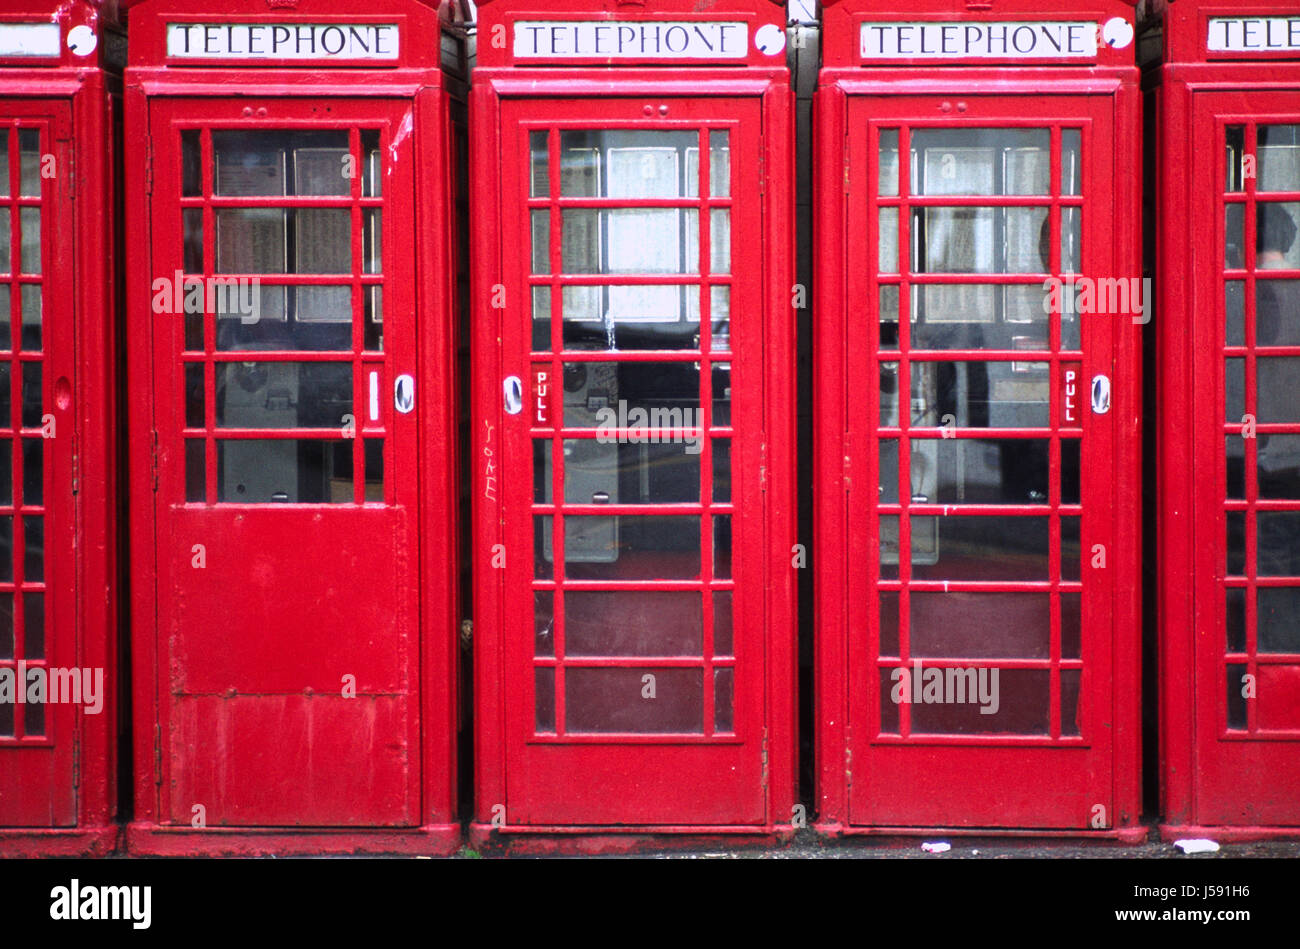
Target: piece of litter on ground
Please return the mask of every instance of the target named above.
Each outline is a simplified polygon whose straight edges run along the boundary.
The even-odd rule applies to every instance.
[[[1218,843],[1209,839],[1199,838],[1201,839],[1189,839],[1177,840],[1174,845],[1186,854],[1191,854],[1213,852],[1217,852],[1220,848]]]
[[[926,842],[921,845],[922,850],[929,853],[943,853],[951,850],[951,845],[946,842]]]

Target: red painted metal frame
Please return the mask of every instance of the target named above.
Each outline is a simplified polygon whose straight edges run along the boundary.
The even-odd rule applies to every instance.
[[[1115,318],[1112,377],[1113,455],[1100,477],[1113,478],[1113,545],[1108,558],[1113,599],[1109,663],[1114,675],[1109,727],[1112,746],[1110,796],[1113,808],[1105,829],[1028,829],[1012,823],[972,828],[961,812],[966,795],[961,785],[943,785],[954,819],[927,826],[876,826],[854,823],[850,815],[851,785],[873,781],[851,754],[855,740],[849,715],[851,683],[849,609],[851,598],[869,598],[872,591],[853,585],[848,486],[875,483],[871,446],[848,441],[846,409],[851,354],[846,352],[850,233],[847,213],[850,165],[847,144],[850,99],[855,96],[980,97],[992,103],[1004,96],[1014,114],[1016,101],[1048,95],[1110,98],[1115,168],[1111,232],[1116,277],[1140,276],[1140,106],[1132,47],[1120,52],[1101,45],[1094,65],[1012,65],[953,59],[950,65],[860,65],[858,47],[859,27],[865,20],[888,22],[940,19],[956,22],[1074,19],[1102,21],[1120,15],[1132,24],[1132,4],[1114,0],[1045,13],[1033,0],[1009,0],[975,8],[954,0],[936,0],[914,7],[885,7],[856,0],[831,0],[823,4],[823,67],[814,103],[814,212],[817,217],[814,347],[816,390],[814,508],[816,617],[815,690],[817,765],[816,827],[826,835],[932,833],[1079,836],[1137,841],[1146,835],[1140,823],[1140,492],[1141,368],[1138,329],[1125,318]],[[992,764],[973,754],[968,781],[978,782]],[[1093,195],[1089,204],[1098,213],[1108,202]],[[929,112],[915,119],[935,125]]]
[[[1295,4],[1280,0],[1165,1],[1153,4],[1152,19],[1163,28],[1164,61],[1145,78],[1156,100],[1159,133],[1156,172],[1158,310],[1156,315],[1158,413],[1166,436],[1160,439],[1158,459],[1159,610],[1161,834],[1165,839],[1208,835],[1220,840],[1249,840],[1300,835],[1300,753],[1296,741],[1222,741],[1219,719],[1225,687],[1210,688],[1208,675],[1222,659],[1226,633],[1222,594],[1224,543],[1223,401],[1222,221],[1202,226],[1204,213],[1215,217],[1223,186],[1223,161],[1215,146],[1226,118],[1239,125],[1258,120],[1300,122],[1300,56],[1208,54],[1205,35],[1209,16],[1297,16]]]
[[[71,732],[53,739],[67,754],[67,788],[32,789],[33,797],[65,795],[71,809],[63,826],[5,828],[4,804],[0,802],[0,856],[101,855],[114,850],[118,840],[116,787],[119,704],[117,541],[117,357],[116,320],[119,260],[115,236],[117,180],[116,134],[121,110],[120,80],[114,60],[121,39],[113,0],[73,0],[59,4],[21,0],[0,11],[0,22],[58,22],[60,54],[50,60],[0,59],[0,113],[47,121],[57,168],[68,170],[45,183],[49,234],[44,253],[46,284],[57,281],[70,291],[46,296],[45,393],[54,391],[56,368],[72,383],[69,407],[55,406],[56,436],[72,440],[73,471],[59,465],[46,469],[47,509],[58,503],[53,489],[61,475],[66,483],[65,536],[48,536],[67,550],[52,566],[63,575],[58,588],[47,588],[47,600],[63,593],[63,603],[47,605],[47,643],[52,643],[51,665],[103,670],[105,707],[98,716],[56,706],[49,716],[56,729],[68,727]],[[99,41],[95,54],[77,57],[67,46],[68,31],[77,26],[91,27]]]
[[[581,0],[547,4],[491,0],[479,3],[479,59],[472,96],[471,166],[474,174],[472,226],[474,355],[472,424],[475,622],[475,817],[470,829],[471,842],[484,845],[504,839],[533,852],[603,852],[628,849],[670,833],[682,839],[744,834],[756,839],[782,839],[792,832],[796,799],[795,604],[791,548],[795,541],[794,464],[794,320],[790,309],[793,278],[793,100],[783,54],[778,65],[752,52],[748,64],[664,66],[511,65],[506,24],[515,18],[688,19],[699,11],[693,0],[653,0],[643,6],[599,4]],[[507,752],[507,695],[530,697],[531,683],[505,681],[505,611],[520,608],[507,602],[503,571],[491,568],[495,545],[505,542],[506,513],[499,498],[486,498],[485,463],[502,459],[502,378],[524,368],[503,362],[501,312],[492,308],[493,293],[504,272],[505,215],[521,213],[524,207],[502,195],[503,103],[510,99],[605,98],[642,97],[648,106],[686,98],[694,109],[713,100],[746,98],[762,105],[763,235],[743,251],[762,269],[763,332],[764,520],[765,615],[762,634],[752,641],[765,641],[763,715],[767,777],[762,820],[751,824],[687,824],[515,823],[496,806],[507,803],[507,780],[518,763]],[[784,3],[726,0],[709,7],[707,17],[784,25]],[[578,772],[570,776],[569,792],[580,801],[585,777]],[[634,763],[637,750],[619,752],[621,762]],[[597,104],[586,127],[600,126]],[[733,257],[739,261],[743,246],[737,243]],[[731,118],[720,104],[719,119]],[[733,192],[736,201],[754,197]]]
[[[442,30],[464,22],[464,10],[449,0],[378,0],[358,16],[353,6],[331,0],[304,0],[291,10],[269,9],[261,0],[239,0],[214,6],[180,0],[141,0],[129,3],[132,30],[126,79],[127,225],[138,247],[149,248],[154,228],[150,215],[150,102],[165,97],[230,101],[239,96],[325,101],[333,97],[405,99],[414,107],[414,235],[396,245],[414,248],[405,268],[414,274],[416,345],[413,362],[420,416],[418,438],[419,546],[418,697],[419,806],[415,828],[260,827],[191,829],[188,822],[166,823],[161,789],[165,732],[176,724],[163,716],[157,691],[167,677],[165,631],[157,626],[158,577],[153,490],[157,468],[169,460],[154,458],[155,394],[152,378],[155,355],[150,333],[137,331],[129,337],[131,518],[135,816],[126,833],[128,850],[139,853],[191,854],[450,853],[458,846],[461,832],[456,813],[456,739],[458,678],[457,430],[456,359],[458,341],[452,104],[442,66]],[[290,64],[177,65],[166,60],[164,28],[169,19],[242,22],[373,22],[377,17],[402,24],[401,58],[372,68]],[[148,252],[132,255],[128,269],[128,311],[143,315],[136,325],[146,325],[151,308],[151,265]]]

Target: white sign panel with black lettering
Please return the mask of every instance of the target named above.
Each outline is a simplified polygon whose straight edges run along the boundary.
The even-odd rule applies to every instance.
[[[1095,58],[1098,50],[1098,23],[1082,21],[1051,21],[1042,22],[914,22],[864,23],[861,28],[860,50],[863,60],[934,59],[1003,59],[1026,60]]]
[[[60,26],[55,23],[0,23],[0,57],[58,58],[60,54]]]
[[[635,22],[602,20],[598,21],[518,21],[513,26],[513,52],[516,60],[563,60],[568,59],[627,60],[724,60],[745,59],[748,53],[749,33],[746,22],[655,21]]]
[[[397,60],[399,52],[399,27],[390,23],[350,24],[287,23],[168,23],[167,28],[167,53],[172,59],[281,60]]]
[[[1207,36],[1207,51],[1212,52],[1256,53],[1279,52],[1300,52],[1300,17],[1213,17],[1209,20]]]

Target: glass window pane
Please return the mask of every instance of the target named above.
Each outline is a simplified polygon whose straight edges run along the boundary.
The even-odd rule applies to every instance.
[[[1260,125],[1257,130],[1257,189],[1261,191],[1300,191],[1300,125]]]
[[[249,504],[282,503],[354,503],[352,440],[341,439],[337,441],[297,439],[218,439],[217,444],[217,485],[219,502]]]
[[[1081,195],[1081,130],[1068,128],[1061,131],[1061,175],[1060,190],[1063,195]]]
[[[535,732],[545,734],[552,734],[556,731],[555,708],[555,669],[550,667],[537,667],[535,671]]]
[[[204,382],[204,366],[200,363],[187,363],[184,368],[186,395],[186,428],[202,428],[205,424],[205,410],[206,400]]]
[[[364,448],[364,498],[367,503],[381,503],[385,500],[384,495],[385,468],[384,457],[384,439],[378,438],[365,439]]]
[[[1300,280],[1288,279],[1258,279],[1256,283],[1256,346],[1300,346]],[[1229,334],[1228,345],[1245,345],[1244,330],[1238,328],[1243,320],[1243,298],[1242,281],[1233,281],[1228,284],[1228,315]]]
[[[0,274],[11,274],[11,259],[12,255],[10,213],[9,207],[0,208]]]
[[[979,362],[961,361],[957,362],[914,362],[912,368],[911,426],[928,427],[943,425],[945,416],[951,415],[957,428],[1012,427],[1016,428],[1047,427],[1049,423],[1049,379],[1045,364],[1002,361]]]
[[[570,516],[565,518],[565,572],[570,579],[624,580],[639,579],[694,579],[700,576],[700,518],[692,516],[623,516]]]
[[[180,132],[182,158],[182,197],[202,197],[202,174],[200,136],[200,129],[187,129]]]
[[[24,619],[24,651],[27,659],[42,659],[46,657],[45,640],[44,594],[38,592],[23,593]]]
[[[1225,345],[1230,346],[1245,346],[1244,302],[1244,281],[1225,281]],[[1256,305],[1257,309],[1257,338],[1263,322],[1260,311],[1263,302],[1259,293],[1259,287],[1266,282],[1261,280],[1257,285]]]
[[[1236,358],[1225,359],[1225,421],[1232,424],[1242,424],[1245,413],[1245,360]]]
[[[1045,659],[1050,657],[1050,595],[1045,593],[987,592],[964,592],[938,593],[913,591],[910,596],[911,637],[910,644],[912,656],[926,658],[1012,658]]]
[[[1257,438],[1258,490],[1260,499],[1300,500],[1300,435],[1278,434],[1259,434]],[[1226,437],[1230,444],[1235,439],[1240,446],[1242,439],[1236,435],[1230,435]],[[1243,493],[1236,497],[1244,497],[1244,485]]]
[[[243,362],[216,364],[216,405],[218,426],[232,428],[343,428],[345,415],[353,414],[352,366],[346,363]]]
[[[734,670],[729,667],[714,669],[715,731],[722,733],[730,733],[734,731]]]
[[[532,131],[529,136],[531,173],[530,178],[530,197],[549,197],[549,169],[548,165],[549,147],[549,134],[546,130]]]
[[[214,158],[214,193],[219,196],[348,196],[351,192],[349,169],[351,152],[348,131],[266,130],[243,131],[215,130],[211,133]]]
[[[936,195],[950,194],[977,195],[1050,195],[1050,132],[1045,129],[941,129],[912,131],[913,192],[917,194]]]
[[[382,209],[376,208],[369,208],[364,210],[363,223],[363,272],[367,274],[379,274],[383,272],[382,253]]]
[[[16,652],[14,613],[14,595],[10,593],[0,593],[0,660],[11,660],[15,658]],[[0,709],[8,708],[12,711],[14,705],[7,703],[0,703]],[[1,727],[0,734],[6,734]]]
[[[713,593],[714,623],[714,646],[713,651],[715,656],[730,656],[734,653],[733,622],[732,604],[733,594],[729,591],[719,591]]]
[[[1296,398],[1300,390],[1300,357],[1271,357],[1256,359],[1257,386],[1257,420],[1262,423],[1300,422],[1300,399]]]
[[[729,131],[710,131],[710,197],[731,197],[731,170],[729,140]]]
[[[42,160],[40,140],[42,135],[38,129],[19,129],[20,190],[18,194],[22,197],[41,197],[41,164]]]
[[[665,363],[615,363],[574,362],[564,364],[563,390],[564,410],[564,426],[594,428],[603,425],[621,427],[647,426],[697,428],[703,424],[700,409],[700,371],[697,364],[681,362]],[[729,385],[715,368],[714,387],[715,400],[723,394],[718,384]]]
[[[1225,130],[1225,192],[1239,192],[1244,191],[1244,180],[1243,168],[1245,153],[1245,147],[1244,126],[1227,126]]]
[[[1273,653],[1292,654],[1300,653],[1300,587],[1259,587],[1256,592],[1257,598],[1257,651],[1261,653]]]
[[[1006,580],[1023,581],[1048,579],[1049,530],[1047,517],[955,516],[912,517],[912,558],[914,579],[941,580]]]
[[[555,645],[555,620],[554,605],[555,595],[553,591],[539,591],[534,591],[535,656],[549,657],[554,655]]]
[[[1225,224],[1225,246],[1224,267],[1230,269],[1242,269],[1245,265],[1244,205],[1239,203],[1230,203],[1225,206],[1224,216]]]
[[[1300,511],[1261,511],[1256,514],[1257,528],[1257,572],[1259,576],[1300,576]]]
[[[1061,208],[1061,229],[1060,272],[1064,274],[1077,274],[1081,272],[1082,242],[1082,211],[1077,208]]]
[[[1049,439],[967,439],[916,439],[912,443],[912,471],[913,493],[925,494],[931,501],[959,504],[1046,504],[1049,499]]]
[[[0,129],[0,197],[10,197],[9,134],[9,129]]]
[[[1077,659],[1081,657],[1081,639],[1082,629],[1081,606],[1081,595],[1077,593],[1062,593],[1060,597],[1061,623],[1061,657],[1068,659]]]
[[[185,471],[186,493],[185,498],[187,503],[204,503],[206,499],[205,441],[201,439],[187,439],[185,443]]]
[[[1246,648],[1246,589],[1239,587],[1225,587],[1225,617],[1226,647],[1229,652],[1243,653]]]
[[[546,210],[532,210],[531,215],[531,254],[532,264],[531,273],[539,275],[545,275],[550,274],[550,258],[551,254],[550,241],[550,212]]]
[[[24,527],[24,579],[29,582],[40,582],[44,580],[44,541],[44,518],[39,516],[25,515],[22,519]]]
[[[23,458],[23,503],[28,506],[41,506],[44,502],[44,438],[26,438],[22,440]],[[0,464],[7,467],[9,459],[5,458]]]
[[[1245,574],[1245,513],[1238,511],[1228,511],[1225,516],[1226,540],[1226,562],[1228,575],[1242,576]]]
[[[616,656],[702,657],[703,643],[702,595],[698,592],[684,591],[661,592],[626,591],[572,591],[564,593],[565,654],[570,657],[593,657]]]
[[[23,284],[21,290],[21,318],[22,322],[21,345],[23,350],[29,352],[39,351],[42,347],[42,287],[38,284]]]
[[[682,668],[586,668],[569,666],[565,672],[565,707],[566,730],[570,733],[680,733],[699,734],[703,732],[703,670]]]
[[[1243,693],[1246,687],[1246,681],[1247,665],[1228,664],[1226,668],[1226,689],[1227,723],[1229,728],[1238,730],[1245,729],[1248,721],[1245,698]]]
[[[0,582],[13,582],[13,524],[14,518],[10,516],[0,516]]]
[[[715,579],[732,579],[732,517],[728,515],[714,515],[713,520],[713,571]]]
[[[42,424],[44,405],[42,378],[42,364],[38,362],[22,362],[22,425],[27,428],[39,428]]]
[[[698,171],[693,182],[688,172],[688,158],[699,149],[699,134],[694,131],[655,131],[603,129],[561,131],[562,176],[561,191],[563,196],[626,198],[669,198],[694,196],[698,189]]]
[[[1300,241],[1296,241],[1297,223],[1300,219],[1300,202],[1269,202],[1259,201],[1256,206],[1256,233],[1257,267],[1262,270],[1277,269],[1300,269]]]
[[[41,208],[23,206],[20,210],[21,250],[19,269],[22,274],[42,274]]]
[[[183,251],[183,263],[185,274],[202,274],[204,270],[204,244],[203,210],[199,208],[183,208],[182,213]]]
[[[565,493],[565,502],[580,504],[652,504],[697,502],[699,498],[699,454],[701,437],[698,433],[679,435],[642,426],[619,432],[611,427],[594,439],[567,439],[563,442]],[[542,450],[542,468],[536,472],[541,503],[551,503],[551,477],[549,451]],[[543,449],[548,443],[539,439],[535,444]]]
[[[879,134],[878,159],[878,194],[882,196],[897,196],[899,185],[898,151],[899,133],[897,129],[882,129]]]
[[[13,495],[14,476],[13,467],[12,440],[8,438],[0,439],[0,505],[12,505]]]
[[[898,248],[898,231],[899,211],[898,207],[883,207],[878,209],[878,270],[884,274],[898,274],[899,257]]]
[[[349,351],[352,346],[352,289],[347,285],[290,287],[253,282],[213,287],[215,310],[218,315],[217,351],[250,351],[272,349],[312,351]],[[369,294],[363,294],[368,319],[373,319],[374,303],[379,300],[380,287],[372,287]],[[378,328],[368,323],[368,345],[379,342]]]
[[[378,130],[361,130],[360,137],[363,163],[362,180],[362,197],[381,197],[383,192],[383,178],[382,155],[380,148],[380,136]]]
[[[1003,734],[1048,735],[1050,725],[1050,672],[1045,669],[998,669],[982,666],[943,669],[941,703],[921,701],[924,691],[912,701],[911,710],[913,732],[919,734]],[[959,688],[965,691],[965,701],[957,702]],[[905,675],[912,670],[901,670]]]

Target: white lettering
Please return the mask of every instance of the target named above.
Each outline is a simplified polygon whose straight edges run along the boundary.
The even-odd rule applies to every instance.
[[[1048,22],[1006,22],[971,24],[957,24],[937,22],[896,23],[863,23],[860,34],[860,54],[865,60],[969,58],[1060,59],[1093,59],[1098,53],[1096,23],[1073,21],[1052,21]]]
[[[742,22],[638,22],[588,21],[520,21],[513,25],[513,54],[516,60],[593,59],[730,60],[746,58],[748,52],[748,25]]]

